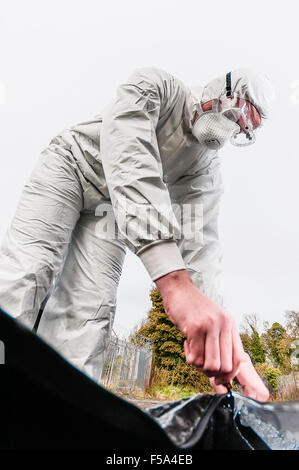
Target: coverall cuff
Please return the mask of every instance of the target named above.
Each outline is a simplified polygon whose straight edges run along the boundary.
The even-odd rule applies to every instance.
[[[137,253],[144,265],[153,281],[169,273],[177,270],[186,269],[185,263],[184,262],[180,251],[175,240],[164,240],[158,243],[154,243],[143,249],[141,253]]]

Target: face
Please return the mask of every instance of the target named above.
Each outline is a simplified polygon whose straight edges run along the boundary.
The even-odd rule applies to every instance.
[[[253,130],[257,129],[261,124],[261,117],[259,113],[253,104],[252,105],[249,101],[245,100],[246,102],[247,107],[248,111],[248,117],[251,123],[252,127]],[[237,123],[240,127],[243,132],[246,133],[248,132],[248,127],[243,116],[241,116]]]
[[[259,113],[253,104],[252,104],[247,100],[243,100],[238,98],[235,104],[237,106],[239,105],[240,107],[246,103],[247,119],[245,120],[242,114],[239,119],[236,121],[237,123],[245,134],[249,131],[248,126],[246,121],[250,121],[251,125],[251,129],[256,130],[261,124],[261,117]],[[212,109],[213,100],[211,100],[202,104],[202,108],[204,112]],[[193,122],[195,122],[198,116],[198,113],[196,113]]]

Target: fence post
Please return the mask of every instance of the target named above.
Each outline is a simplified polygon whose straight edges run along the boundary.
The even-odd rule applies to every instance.
[[[115,347],[113,348],[112,357],[110,368],[108,380],[108,382],[107,386],[109,386],[111,382],[114,365],[115,359],[115,354],[118,349],[118,340],[116,339]]]

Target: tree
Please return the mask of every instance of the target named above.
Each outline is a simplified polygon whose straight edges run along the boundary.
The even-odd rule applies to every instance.
[[[253,363],[264,363],[266,358],[265,355],[265,351],[264,349],[258,333],[257,331],[253,329],[252,332],[250,347],[250,355]]]
[[[249,334],[247,333],[240,333],[240,336],[244,350],[246,353],[250,355],[251,351],[250,349],[251,343],[251,338]]]
[[[279,368],[282,372],[288,374],[292,370],[290,358],[291,352],[291,347],[292,339],[287,333],[285,328],[279,323],[275,322],[263,335],[263,344],[266,346],[269,358],[271,359],[275,367]]]
[[[251,333],[253,330],[258,331],[259,329],[259,320],[257,315],[253,313],[251,314],[247,314],[243,316],[245,323],[243,323],[243,329],[247,334],[251,334]]]
[[[241,339],[243,344],[244,350],[250,355],[251,359],[254,364],[259,363],[264,363],[266,359],[265,350],[260,338],[258,331],[258,326],[259,322],[258,318],[256,314],[252,314],[250,315],[245,315],[244,318],[246,323],[243,327],[245,333],[241,334]]]
[[[287,311],[285,312],[286,324],[286,330],[289,336],[291,337],[292,341],[299,340],[299,312],[295,311]]]

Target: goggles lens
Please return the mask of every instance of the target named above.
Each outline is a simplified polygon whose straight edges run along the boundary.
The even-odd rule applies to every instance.
[[[248,101],[244,99],[239,97],[235,94],[233,94],[229,97],[223,95],[219,98],[218,105],[218,111],[226,117],[239,125],[243,133],[247,134],[251,132],[260,126],[261,122],[260,116],[258,112],[254,106]]]

